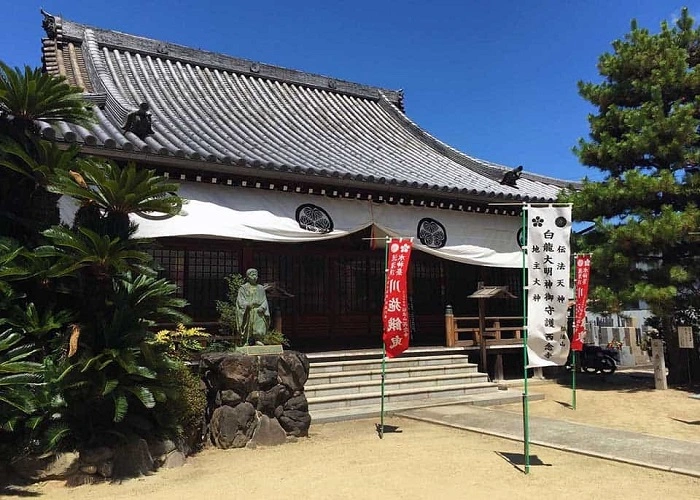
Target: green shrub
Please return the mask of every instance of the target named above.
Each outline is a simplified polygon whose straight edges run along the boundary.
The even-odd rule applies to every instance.
[[[162,408],[161,416],[170,422],[164,422],[163,428],[171,428],[176,430],[177,437],[185,440],[191,448],[196,449],[201,445],[205,411],[207,404],[206,396],[202,387],[200,378],[183,362],[178,362],[173,370],[169,371],[166,377],[166,382],[172,387],[170,396]]]
[[[246,282],[245,278],[239,273],[234,273],[224,278],[227,285],[227,289],[226,300],[222,301],[216,300],[216,308],[220,315],[219,321],[221,334],[235,337],[237,342],[240,341],[239,328],[236,315],[236,305],[239,287]]]
[[[235,341],[231,337],[231,340],[220,338],[212,342],[207,343],[203,351],[204,352],[224,352],[235,351],[237,345]]]
[[[271,328],[264,336],[254,339],[257,341],[265,345],[278,345],[289,346],[289,340],[285,337],[283,333]]]
[[[153,338],[148,342],[154,345],[164,349],[169,356],[182,360],[192,360],[205,349],[203,342],[211,336],[201,327],[186,327],[180,322],[174,330],[163,329],[157,332]]]

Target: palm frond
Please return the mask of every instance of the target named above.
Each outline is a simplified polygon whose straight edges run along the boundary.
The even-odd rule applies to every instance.
[[[87,125],[94,121],[93,113],[88,107],[86,101],[81,97],[82,90],[67,83],[65,77],[58,77],[42,72],[40,68],[33,69],[26,65],[24,69],[13,68],[0,61],[0,116],[10,117],[21,127],[30,128],[35,121],[41,121],[52,123],[63,121],[83,125]]]
[[[130,273],[124,273],[113,283],[118,297],[123,297],[131,310],[143,321],[148,323],[161,322],[188,323],[191,319],[180,310],[188,304],[186,300],[177,297],[177,286],[166,279],[143,275],[134,275]]]
[[[104,387],[102,391],[102,396],[105,396],[109,394],[119,385],[119,381],[114,379],[110,379],[112,380],[107,380],[104,385]]]
[[[155,407],[156,402],[154,397],[151,391],[147,387],[143,386],[133,386],[126,389],[130,392],[136,396],[146,408],[151,408]]]
[[[31,152],[27,144],[23,144],[10,137],[1,137],[0,142],[0,167],[6,168],[46,187],[51,192],[59,192],[51,184],[57,179],[62,179],[65,172],[69,172],[76,160],[80,148],[75,144],[66,149],[62,149],[54,142],[35,140],[31,142]]]
[[[57,422],[49,426],[44,437],[45,441],[45,445],[48,450],[56,449],[60,445],[61,441],[67,437],[71,434],[71,430],[70,426],[66,423],[61,422]]]
[[[132,270],[135,265],[151,261],[151,256],[147,253],[136,249],[142,243],[116,238],[111,238],[107,235],[101,235],[90,229],[81,226],[77,232],[61,226],[56,226],[46,230],[42,234],[49,239],[56,249],[52,250],[48,247],[42,247],[37,256],[49,258],[61,257],[54,265],[52,269],[52,275],[56,276],[62,273],[66,275],[85,267],[93,267],[100,274],[107,276],[125,272]]]
[[[107,213],[134,214],[158,214],[166,216],[176,215],[181,212],[183,200],[175,194],[180,186],[156,174],[154,170],[138,168],[132,162],[123,168],[113,162],[82,157],[77,163],[76,169],[85,183],[77,182],[74,175],[67,171],[59,172],[53,190],[75,198],[83,204],[92,203]]]
[[[2,410],[3,403],[4,404],[12,408],[17,412],[20,412],[28,415],[35,411],[37,407],[31,393],[20,388],[19,390],[0,392],[0,410]]]
[[[123,421],[127,413],[128,409],[128,400],[124,394],[118,394],[114,399],[114,412],[113,421],[117,423]]]

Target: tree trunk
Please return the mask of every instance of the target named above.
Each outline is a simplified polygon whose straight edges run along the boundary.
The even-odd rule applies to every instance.
[[[40,232],[54,225],[60,224],[60,216],[58,206],[58,201],[61,195],[47,191],[46,189],[40,186],[36,186],[29,201],[28,210],[26,216],[37,232]]]

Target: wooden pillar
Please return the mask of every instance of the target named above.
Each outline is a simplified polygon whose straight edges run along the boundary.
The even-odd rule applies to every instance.
[[[497,354],[496,357],[495,363],[495,367],[494,380],[496,381],[500,381],[504,380],[503,365],[503,359],[501,354]]]
[[[445,312],[445,321],[446,343],[446,347],[454,347],[456,344],[456,334],[454,322],[454,315],[453,310],[451,305],[447,305]]]
[[[487,368],[486,334],[485,309],[485,299],[479,297],[478,301],[479,315],[479,333],[481,369],[483,373],[488,373]]]
[[[280,333],[282,333],[282,317],[281,310],[279,306],[275,306],[273,309],[273,329]]]

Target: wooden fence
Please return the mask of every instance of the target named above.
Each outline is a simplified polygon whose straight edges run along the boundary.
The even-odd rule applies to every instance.
[[[483,340],[486,346],[497,345],[513,345],[522,344],[523,317],[519,316],[491,316],[485,317],[485,325],[484,332],[480,332],[478,316],[461,317],[455,316],[449,307],[445,315],[446,345],[450,347],[458,347],[481,346]]]

